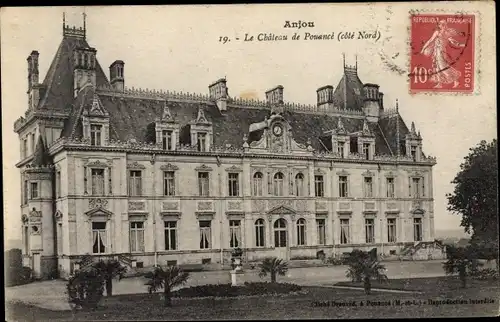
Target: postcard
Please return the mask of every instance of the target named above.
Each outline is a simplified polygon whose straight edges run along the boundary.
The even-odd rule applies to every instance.
[[[5,7],[1,10],[2,121],[6,291],[7,320],[139,320],[302,319],[497,316],[499,311],[496,107],[496,50],[494,2],[489,1],[439,2],[127,6]]]

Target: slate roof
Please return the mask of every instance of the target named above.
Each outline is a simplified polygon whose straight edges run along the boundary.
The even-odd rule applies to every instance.
[[[125,141],[133,139],[139,142],[146,142],[154,139],[154,121],[162,115],[164,102],[160,100],[125,96],[110,95],[91,86],[83,87],[75,99],[73,92],[73,66],[72,51],[78,47],[90,47],[85,39],[76,37],[64,36],[43,82],[46,89],[39,106],[40,109],[66,112],[68,116],[61,137],[82,137],[81,115],[84,109],[92,105],[93,97],[97,94],[105,110],[109,113],[110,127],[110,139]],[[198,109],[202,108],[208,120],[212,123],[214,144],[218,146],[242,146],[244,133],[249,135],[249,141],[258,138],[261,132],[249,132],[250,124],[261,122],[270,117],[270,109],[229,105],[226,111],[221,112],[214,103],[172,100],[166,102],[174,120],[180,125],[181,131],[186,131],[189,123],[196,119]],[[292,127],[293,138],[300,144],[305,144],[309,138],[314,149],[320,150],[331,149],[331,141],[325,138],[325,131],[336,129],[339,117],[325,114],[297,112],[287,110],[282,114]],[[363,110],[363,85],[354,68],[344,68],[344,74],[334,92],[334,105],[342,109]],[[369,123],[369,127],[375,138],[377,154],[397,155],[396,121],[399,117],[401,143],[409,131],[403,120],[399,116],[380,118],[378,123]],[[362,130],[364,119],[346,116],[341,118],[345,129],[350,133]],[[97,60],[96,65],[96,87],[111,85]],[[189,144],[189,135],[181,137],[181,144]],[[400,153],[404,153],[404,144],[400,143]]]

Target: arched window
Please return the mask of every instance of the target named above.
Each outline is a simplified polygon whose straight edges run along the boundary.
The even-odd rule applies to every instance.
[[[265,233],[264,220],[262,219],[258,219],[255,223],[255,246],[258,247],[264,247],[265,245]]]
[[[264,175],[260,172],[256,172],[253,177],[253,195],[256,196],[262,196],[263,176]]]
[[[283,185],[284,177],[283,173],[279,172],[277,172],[274,176],[273,188],[275,197],[276,196],[282,196],[283,194]]]
[[[278,219],[274,222],[274,237],[275,247],[286,247],[287,245],[287,234],[286,221],[282,218]]]
[[[302,173],[298,173],[295,177],[295,182],[296,196],[303,196],[304,194],[304,176]]]
[[[306,224],[305,219],[302,218],[298,220],[296,225],[297,227],[297,245],[306,245]]]

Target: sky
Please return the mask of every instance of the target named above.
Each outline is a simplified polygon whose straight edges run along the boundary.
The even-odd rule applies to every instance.
[[[459,229],[460,217],[447,212],[445,195],[453,191],[452,181],[469,149],[483,140],[491,141],[496,135],[496,101],[494,12],[492,3],[464,3],[458,8],[457,3],[442,3],[436,4],[423,3],[357,4],[176,6],[1,8],[2,123],[4,190],[4,235],[6,239],[19,239],[21,235],[20,200],[20,177],[15,165],[19,160],[19,143],[17,134],[13,132],[13,122],[27,110],[27,57],[32,50],[38,50],[41,82],[62,39],[62,14],[66,11],[66,23],[82,27],[82,12],[86,12],[87,40],[97,51],[97,59],[109,77],[109,65],[117,59],[125,61],[125,83],[127,87],[169,90],[208,94],[208,85],[222,77],[226,77],[230,95],[264,99],[265,91],[277,85],[283,85],[285,101],[307,104],[316,104],[316,90],[325,85],[336,86],[342,75],[343,53],[348,64],[354,65],[357,56],[358,74],[363,83],[377,83],[384,94],[384,107],[393,108],[398,99],[400,113],[408,126],[413,122],[423,138],[423,152],[438,158],[433,171],[435,230]],[[429,10],[469,10],[478,14],[476,42],[476,91],[470,95],[442,94],[409,94],[409,76],[394,71],[391,66],[406,70],[408,64],[409,10]],[[243,42],[244,37],[261,33],[292,36],[296,32],[302,35],[306,32],[321,34],[348,32],[379,32],[379,40],[313,40],[262,42]],[[297,30],[283,28],[286,20],[314,22],[314,26]],[[225,36],[232,40],[224,44],[219,40]],[[389,57],[389,65],[381,57]]]

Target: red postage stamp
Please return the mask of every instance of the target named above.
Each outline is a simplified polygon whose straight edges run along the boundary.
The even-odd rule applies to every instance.
[[[461,92],[465,93],[474,91],[474,65],[475,16],[459,14],[416,14],[411,16],[410,59],[410,92]]]

